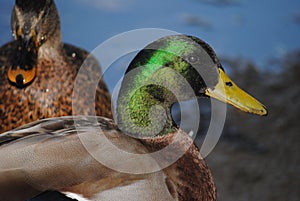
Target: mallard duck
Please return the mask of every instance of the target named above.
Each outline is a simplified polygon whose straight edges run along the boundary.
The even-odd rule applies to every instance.
[[[81,101],[83,106],[88,102],[84,96],[89,93],[87,85],[91,77],[95,76],[100,79],[101,75],[100,65],[97,60],[85,51],[72,45],[62,43],[59,15],[53,0],[43,0],[39,1],[23,0],[16,0],[12,13],[11,24],[14,40],[5,45],[0,48],[0,123],[0,133],[36,120],[45,118],[69,115],[73,113],[91,115],[95,111],[87,111],[78,106],[78,111],[72,111],[72,97],[74,82],[77,73],[82,65],[87,66],[88,72],[94,73],[80,73],[82,77],[80,83],[76,86],[82,86],[86,92],[77,102]],[[110,95],[102,78],[96,92],[95,100],[96,115],[111,117],[110,99]]]
[[[174,102],[203,97],[212,97],[228,103],[244,111],[260,115],[267,115],[267,110],[263,105],[238,87],[225,73],[212,48],[201,40],[193,36],[177,35],[164,37],[152,43],[139,52],[128,67],[119,93],[116,110],[116,125],[113,120],[102,117],[62,117],[47,119],[32,123],[18,129],[4,133],[0,137],[0,166],[1,172],[0,195],[11,200],[18,200],[32,197],[39,192],[56,190],[67,197],[77,200],[148,200],[212,201],[216,200],[216,190],[212,175],[209,169],[189,134],[180,129],[172,119],[171,107]]]

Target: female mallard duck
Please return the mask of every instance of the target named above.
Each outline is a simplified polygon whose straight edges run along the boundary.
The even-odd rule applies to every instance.
[[[195,37],[180,35],[175,35],[162,38],[152,43],[138,53],[129,66],[121,87],[117,103],[117,125],[111,120],[101,117],[65,117],[48,119],[29,124],[21,128],[0,135],[0,178],[0,195],[8,200],[29,198],[40,192],[48,190],[57,190],[70,197],[85,200],[174,200],[189,201],[193,200],[208,201],[216,200],[216,190],[211,173],[192,138],[177,126],[172,119],[170,108],[174,102],[190,99],[196,97],[212,97],[231,104],[244,111],[260,115],[266,115],[267,111],[263,105],[239,88],[226,75],[214,52],[206,43]],[[158,152],[167,147],[172,147],[164,152]]]
[[[93,76],[101,77],[101,73],[99,64],[96,59],[88,55],[86,51],[71,45],[62,43],[59,16],[55,4],[53,0],[43,0],[39,1],[25,0],[16,0],[12,15],[11,27],[15,40],[1,47],[0,52],[0,133],[30,122],[40,119],[59,116],[72,115],[73,112],[92,115],[91,111],[77,109],[80,111],[72,111],[72,97],[73,85],[76,75],[84,61],[88,70],[93,72]],[[110,96],[105,84],[102,79],[99,83],[97,90],[95,105],[97,115],[111,117]],[[88,94],[88,87],[84,87],[86,83],[82,82],[82,86]],[[88,82],[89,77],[80,79]],[[85,75],[82,72],[81,76],[89,76],[87,72]],[[87,104],[85,100],[82,100],[82,105]]]

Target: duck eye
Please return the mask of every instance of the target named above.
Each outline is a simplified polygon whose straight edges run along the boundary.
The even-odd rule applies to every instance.
[[[47,37],[48,36],[44,35],[40,38],[39,45],[40,46],[44,43],[47,38]]]
[[[189,56],[188,58],[188,62],[192,64],[196,63],[197,61],[198,63],[198,57],[193,55],[194,56]]]

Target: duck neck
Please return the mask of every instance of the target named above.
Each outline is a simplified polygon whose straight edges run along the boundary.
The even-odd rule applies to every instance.
[[[162,99],[164,95],[160,93],[165,90],[155,85],[149,85],[138,88],[132,93],[130,93],[130,96],[124,96],[119,98],[118,103],[117,112],[118,110],[118,125],[123,131],[133,135],[152,136],[159,135],[163,135],[167,133],[175,131],[176,128],[173,122],[171,115],[171,104],[162,100],[157,99],[162,95]]]
[[[166,52],[160,51],[155,51],[150,59],[142,61],[133,60],[123,80],[117,103],[117,122],[119,127],[122,131],[135,136],[145,137],[163,135],[174,132],[178,128],[172,119],[171,108],[174,103],[184,99],[188,99],[189,93],[182,93],[186,84],[186,82],[182,75],[175,70],[174,69],[174,65],[188,65],[185,63],[176,61],[177,57]]]

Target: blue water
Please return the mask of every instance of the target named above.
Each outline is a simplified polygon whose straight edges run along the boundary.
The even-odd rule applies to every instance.
[[[263,68],[272,69],[272,66],[268,66],[268,61],[273,58],[280,58],[285,55],[288,51],[294,50],[300,47],[300,23],[295,20],[300,14],[300,0],[294,0],[287,1],[283,0],[254,1],[246,0],[187,0],[183,1],[175,0],[166,0],[162,1],[158,0],[147,1],[143,0],[65,0],[56,2],[60,13],[62,25],[63,40],[70,43],[75,44],[90,51],[107,39],[117,34],[134,29],[143,28],[163,28],[200,37],[210,43],[219,55],[227,56],[235,58],[245,58],[253,61]],[[3,44],[11,38],[10,27],[10,14],[14,1],[0,0],[0,45]]]

